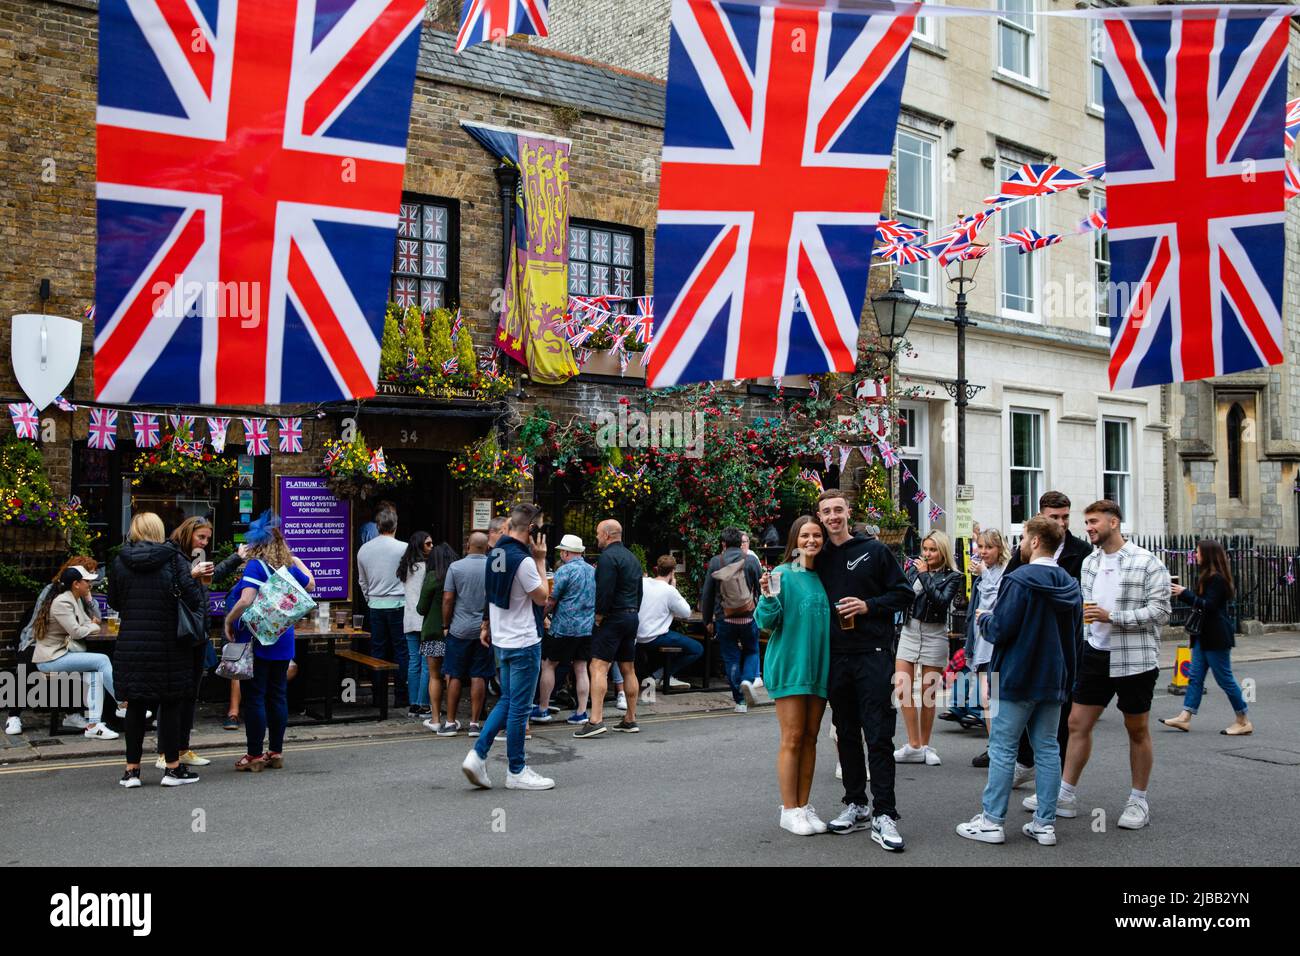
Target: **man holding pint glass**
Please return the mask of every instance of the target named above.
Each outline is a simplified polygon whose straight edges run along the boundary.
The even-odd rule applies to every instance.
[[[896,613],[910,607],[914,595],[892,551],[879,541],[850,534],[851,512],[842,491],[827,488],[818,498],[817,514],[829,537],[815,566],[832,608],[828,692],[836,732],[845,791],[843,812],[827,824],[831,832],[843,834],[870,828],[873,840],[888,851],[902,851],[905,846],[894,821],[899,817],[894,794],[895,770],[893,736],[897,718],[892,697],[894,662],[894,621]],[[866,791],[868,760],[873,806],[869,812]],[[862,745],[865,733],[866,757]]]

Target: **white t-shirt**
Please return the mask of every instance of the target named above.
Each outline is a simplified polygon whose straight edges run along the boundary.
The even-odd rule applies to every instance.
[[[1114,611],[1119,593],[1119,567],[1120,553],[1106,554],[1103,551],[1099,570],[1093,582],[1091,600],[1097,605],[1109,611]],[[1088,642],[1096,649],[1102,651],[1110,651],[1110,623],[1094,622],[1088,626]]]
[[[535,560],[529,558],[520,562],[511,588],[509,609],[503,609],[489,601],[489,617],[492,643],[499,648],[514,649],[527,647],[540,642],[530,593],[543,585]]]
[[[671,630],[675,618],[689,618],[691,611],[690,606],[674,586],[662,579],[652,577],[644,579],[642,599],[639,611],[637,642],[644,643]]]

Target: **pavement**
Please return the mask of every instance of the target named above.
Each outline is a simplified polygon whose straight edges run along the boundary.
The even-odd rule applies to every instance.
[[[0,865],[430,865],[717,865],[1153,866],[1290,865],[1300,856],[1300,832],[1278,817],[1300,784],[1300,661],[1245,647],[1236,664],[1238,677],[1254,694],[1255,736],[1233,739],[1217,734],[1232,718],[1223,694],[1212,684],[1190,735],[1154,725],[1180,709],[1180,699],[1158,692],[1152,713],[1157,763],[1149,789],[1153,823],[1139,832],[1114,826],[1129,789],[1127,740],[1118,711],[1109,709],[1096,729],[1092,759],[1080,782],[1081,817],[1058,822],[1059,846],[1042,848],[1017,832],[1028,816],[1017,806],[1027,790],[1015,793],[1007,845],[992,847],[960,839],[953,827],[976,812],[987,774],[969,763],[986,745],[984,734],[939,722],[933,740],[943,766],[900,765],[897,789],[906,853],[886,854],[865,833],[799,838],[779,830],[775,763],[778,729],[772,707],[737,716],[729,711],[644,715],[642,733],[575,741],[567,726],[533,727],[529,764],[558,783],[554,791],[505,791],[504,747],[498,743],[488,761],[495,790],[473,790],[458,768],[471,741],[422,733],[295,742],[286,747],[286,769],[245,775],[231,769],[243,746],[212,750],[200,784],[168,790],[156,785],[161,773],[147,766],[140,790],[119,789],[120,757],[28,762],[0,767],[0,804],[6,808],[0,835]],[[826,717],[811,800],[826,818],[834,814],[841,796]]]
[[[0,734],[0,767],[37,760],[65,761],[80,758],[101,758],[107,755],[119,756],[124,753],[124,741],[90,741],[72,731],[54,738],[48,736],[49,721],[31,713],[24,715],[24,734],[13,736]],[[375,718],[322,724],[300,716],[291,716],[290,728],[286,736],[287,746],[308,743],[432,735],[420,722],[406,718],[403,714],[382,722]],[[653,718],[732,712],[734,705],[728,690],[716,688],[712,690],[658,694],[655,705],[639,705],[638,714]],[[1258,636],[1240,636],[1232,657],[1235,665],[1258,661],[1300,657],[1300,631],[1280,631]],[[202,704],[190,743],[195,751],[224,751],[240,746],[244,733],[221,730],[224,707]],[[1172,672],[1178,641],[1166,641],[1161,646],[1160,667]],[[461,723],[468,723],[467,694],[461,708]],[[1163,690],[1170,681],[1164,674],[1158,686]],[[569,712],[562,712],[558,719],[562,722]],[[348,708],[339,708],[338,713],[347,714]]]

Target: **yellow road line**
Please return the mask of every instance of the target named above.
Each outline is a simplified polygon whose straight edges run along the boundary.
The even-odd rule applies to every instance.
[[[452,741],[459,738],[437,736],[431,733],[426,735],[397,735],[375,738],[356,738],[333,741],[308,742],[300,745],[294,744],[289,753],[294,754],[304,752],[398,743]],[[68,758],[72,762],[56,763],[37,761],[32,765],[25,765],[9,768],[0,768],[0,776],[115,766],[123,765],[123,759],[120,755],[109,759],[95,760]],[[637,722],[645,724],[742,716],[729,711],[721,711],[670,716],[649,717]],[[228,751],[219,750],[215,751],[203,751],[200,755],[210,758],[243,756],[243,750]],[[545,737],[554,736],[536,726],[532,729],[535,735]]]

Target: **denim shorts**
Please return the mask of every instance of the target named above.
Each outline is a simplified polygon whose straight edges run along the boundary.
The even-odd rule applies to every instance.
[[[492,649],[483,646],[477,638],[464,639],[449,635],[446,641],[446,651],[443,666],[443,675],[449,679],[489,679],[495,675],[495,661]]]

